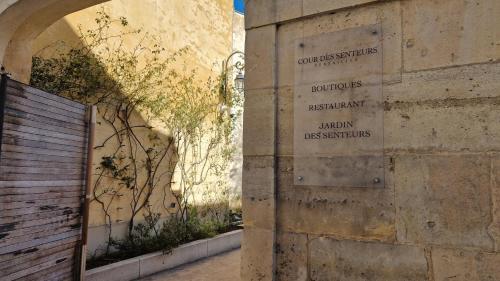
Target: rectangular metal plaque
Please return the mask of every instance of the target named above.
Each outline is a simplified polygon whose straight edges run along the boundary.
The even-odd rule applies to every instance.
[[[382,66],[382,31],[380,25],[370,25],[296,40],[295,61],[294,110],[294,185],[334,186],[343,187],[384,187],[383,129]]]

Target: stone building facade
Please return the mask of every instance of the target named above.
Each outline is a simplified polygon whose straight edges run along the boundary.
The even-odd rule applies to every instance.
[[[319,0],[248,0],[246,10],[246,84],[244,126],[243,210],[245,227],[242,254],[242,280],[277,280],[394,281],[449,280],[472,281],[500,280],[500,129],[499,125],[500,111],[500,2],[496,0],[412,0],[390,1],[356,0],[331,1]],[[294,42],[298,39],[373,24],[381,24],[383,53],[384,151],[385,188],[368,188],[305,186],[294,185],[294,150],[293,146],[294,116]]]

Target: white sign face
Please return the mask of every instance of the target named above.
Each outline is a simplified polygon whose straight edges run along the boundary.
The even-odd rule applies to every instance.
[[[382,32],[379,24],[351,29],[296,40],[295,63],[294,111],[294,185],[305,185],[351,187],[384,187],[383,129],[382,64]]]

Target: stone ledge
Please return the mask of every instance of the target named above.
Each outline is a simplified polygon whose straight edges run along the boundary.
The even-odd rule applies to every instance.
[[[140,277],[140,257],[134,257],[136,258],[129,259],[108,265],[96,268],[86,271],[85,276],[85,281],[100,281],[105,280],[109,281],[120,280],[131,280],[136,279]]]
[[[176,267],[231,250],[238,248],[241,244],[242,230],[238,230],[225,233],[209,239],[200,240],[185,244],[174,249],[171,254],[164,254],[162,251],[140,256],[86,271],[86,280],[99,281],[105,280],[108,281],[126,281],[133,280]]]

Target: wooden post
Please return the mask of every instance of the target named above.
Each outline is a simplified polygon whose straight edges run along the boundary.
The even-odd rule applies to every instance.
[[[85,185],[85,196],[83,212],[82,231],[82,239],[80,276],[80,280],[84,281],[85,277],[86,258],[87,250],[88,231],[89,215],[89,206],[91,197],[90,192],[92,183],[93,165],[93,160],[94,138],[95,134],[96,114],[97,110],[96,106],[89,106],[88,114],[88,123],[87,127],[88,129],[87,152],[86,178]]]
[[[3,137],[3,131],[4,111],[5,106],[6,92],[7,88],[8,78],[7,74],[3,74],[1,75],[0,88],[0,162],[1,160],[1,152]]]

